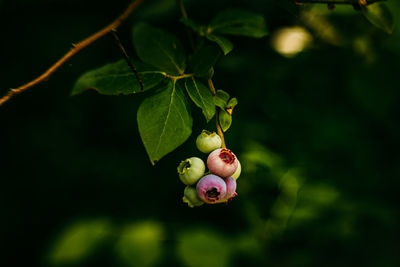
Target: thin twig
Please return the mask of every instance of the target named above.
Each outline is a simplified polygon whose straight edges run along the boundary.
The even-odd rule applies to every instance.
[[[220,136],[222,143],[222,147],[225,148],[226,148],[226,146],[223,131],[220,125],[219,118],[219,110],[217,106],[216,109],[216,115],[215,113],[216,119],[216,124],[218,135]],[[216,95],[216,91],[211,78],[210,80],[209,78],[208,83],[209,87],[212,94],[214,96]]]
[[[125,59],[128,65],[129,66],[136,77],[141,88],[142,93],[144,91],[144,87],[143,82],[140,77],[135,67],[131,61],[129,56],[126,51],[115,29],[114,28],[111,32]]]
[[[53,65],[41,75],[33,80],[17,88],[9,90],[7,94],[0,99],[0,106],[10,99],[12,97],[17,94],[21,93],[30,88],[46,80],[58,69],[67,61],[81,50],[85,48],[102,37],[107,34],[114,29],[116,29],[120,26],[122,22],[126,20],[142,1],[143,0],[136,0],[131,3],[123,13],[110,24],[99,31],[88,37],[82,41],[78,43],[73,45],[73,48]]]

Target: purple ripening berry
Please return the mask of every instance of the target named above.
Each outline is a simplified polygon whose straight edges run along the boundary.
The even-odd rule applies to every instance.
[[[221,148],[215,150],[209,154],[207,161],[207,165],[210,172],[223,178],[232,176],[235,172],[237,168],[238,164],[238,161],[235,155],[231,150],[225,148]]]
[[[216,203],[220,200],[224,198],[226,194],[226,189],[227,189],[225,181],[221,178],[215,175],[211,174],[209,174],[200,179],[198,183],[197,184],[196,189],[198,197],[205,202],[211,204]]]

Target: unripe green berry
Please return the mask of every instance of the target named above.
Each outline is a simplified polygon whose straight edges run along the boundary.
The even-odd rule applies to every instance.
[[[201,134],[197,137],[196,141],[196,145],[199,150],[200,151],[204,153],[209,153],[214,150],[221,147],[222,143],[220,136],[214,132],[210,132],[206,130],[203,130]]]
[[[189,207],[194,208],[192,207],[199,206],[200,206],[205,203],[198,197],[197,192],[195,187],[187,186],[186,187],[184,190],[184,195],[182,199],[184,203],[187,203]]]
[[[241,165],[239,160],[236,161],[238,161],[238,165],[236,170],[234,174],[232,176],[236,181],[239,177],[241,173]]]
[[[180,180],[186,185],[191,185],[195,183],[204,175],[205,169],[205,163],[200,158],[196,157],[191,157],[181,162],[177,169],[179,176]]]

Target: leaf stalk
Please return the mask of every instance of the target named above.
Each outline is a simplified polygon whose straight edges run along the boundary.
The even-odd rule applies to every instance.
[[[162,73],[165,77],[165,78],[173,80],[174,82],[180,79],[189,78],[193,77],[195,75],[193,74],[183,74],[176,76],[170,75],[164,72]]]

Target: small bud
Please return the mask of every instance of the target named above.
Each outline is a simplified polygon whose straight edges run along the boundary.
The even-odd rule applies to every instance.
[[[210,132],[206,130],[203,130],[201,134],[197,137],[196,141],[196,145],[199,150],[200,151],[204,153],[209,153],[214,150],[221,147],[222,143],[220,136],[218,135],[214,132]]]
[[[205,169],[205,165],[203,161],[199,158],[195,157],[191,157],[181,162],[177,169],[179,176],[180,180],[186,185],[191,185],[195,183],[204,175]]]
[[[211,174],[209,174],[200,179],[200,180],[197,184],[196,189],[198,197],[205,202],[211,204],[217,203],[217,202],[225,197],[226,193],[226,185],[225,181],[221,178],[215,175]]]
[[[231,150],[224,148],[220,148],[222,149],[217,149],[210,153],[207,160],[207,165],[210,172],[223,178],[232,176],[235,172],[237,168],[238,164],[238,162],[235,155],[234,154]]]
[[[197,192],[195,187],[187,186],[186,186],[184,190],[184,194],[183,199],[182,197],[183,202],[188,204],[188,206],[192,208],[196,206],[200,206],[204,204],[204,202],[198,197]]]

